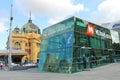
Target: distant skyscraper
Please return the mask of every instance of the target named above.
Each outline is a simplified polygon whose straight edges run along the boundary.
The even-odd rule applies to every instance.
[[[119,42],[120,40],[120,21],[113,23],[112,28],[114,30],[118,32],[119,36]]]
[[[109,23],[105,23],[101,24],[101,26],[111,29],[112,28],[111,24],[112,25],[110,22]]]
[[[117,41],[113,41],[113,42],[119,42],[120,41],[120,21],[116,21],[116,22],[103,23],[103,24],[101,24],[101,26],[105,27],[110,29],[112,29],[111,34],[114,37],[114,40],[117,40]],[[117,31],[116,33],[115,31]],[[117,37],[115,37],[116,35]],[[118,40],[119,37],[119,40]],[[114,30],[114,31],[113,30]],[[117,33],[118,32],[118,33]],[[115,38],[116,38],[116,39]]]

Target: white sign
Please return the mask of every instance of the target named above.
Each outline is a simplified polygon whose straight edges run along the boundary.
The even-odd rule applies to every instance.
[[[102,37],[103,37],[107,38],[112,39],[111,36],[111,35],[105,33],[100,31],[101,30],[95,30],[96,34]]]

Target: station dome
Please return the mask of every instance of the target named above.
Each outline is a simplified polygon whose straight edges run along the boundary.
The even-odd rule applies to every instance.
[[[15,33],[20,33],[20,30],[17,25],[12,32]]]
[[[40,34],[40,30],[38,26],[33,23],[32,22],[31,17],[28,21],[28,23],[22,26],[21,31],[21,32],[28,33],[32,33],[32,32]]]

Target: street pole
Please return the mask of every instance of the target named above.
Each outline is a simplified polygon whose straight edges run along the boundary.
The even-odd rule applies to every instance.
[[[11,70],[12,64],[11,66],[12,60],[12,56],[11,58],[12,52],[12,19],[13,21],[12,13],[12,9],[13,5],[11,4],[10,19],[10,23],[9,34],[9,47],[8,60],[8,69]]]

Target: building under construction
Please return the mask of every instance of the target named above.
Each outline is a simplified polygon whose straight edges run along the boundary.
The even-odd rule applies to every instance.
[[[43,39],[41,45],[41,51],[39,57],[39,70],[42,71],[53,72],[68,73],[72,73],[82,71],[87,69],[92,68],[106,64],[112,62],[112,56],[114,52],[113,53],[112,46],[112,41],[111,37],[110,30],[107,29],[95,24],[81,19],[76,17],[72,17],[70,18],[65,20],[49,27],[45,28],[43,31]]]

